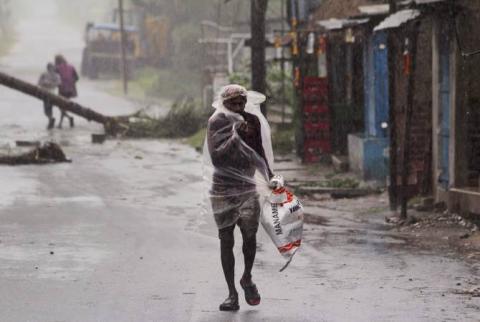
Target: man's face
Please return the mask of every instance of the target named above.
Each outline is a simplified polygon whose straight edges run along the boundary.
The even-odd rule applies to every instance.
[[[246,103],[247,102],[246,97],[242,96],[238,96],[225,101],[224,102],[224,106],[229,110],[236,113],[239,113],[244,111]]]

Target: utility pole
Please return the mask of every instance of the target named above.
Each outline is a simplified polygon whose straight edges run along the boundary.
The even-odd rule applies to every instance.
[[[118,0],[119,12],[120,29],[121,35],[121,61],[122,59],[121,65],[123,84],[123,91],[126,96],[128,93],[128,78],[127,69],[126,46],[126,42],[127,42],[124,23],[124,13],[123,0]]]
[[[417,47],[418,33],[420,22],[414,22],[410,28],[409,33],[409,44],[411,53],[411,68],[408,75],[407,94],[407,102],[405,119],[404,130],[403,147],[402,170],[401,168],[402,176],[401,210],[400,219],[407,219],[408,193],[409,164],[410,162],[410,147],[411,137],[410,133],[414,101],[415,89],[415,82],[417,58]]]
[[[398,172],[397,133],[395,104],[396,94],[396,68],[397,62],[395,58],[397,54],[396,50],[395,41],[396,37],[395,33],[388,32],[388,59],[389,81],[389,105],[390,109],[389,116],[390,151],[389,156],[389,169],[390,174],[389,179],[390,183],[388,191],[389,195],[390,208],[392,211],[396,211],[398,206],[398,187],[397,176]],[[395,0],[389,0],[390,10],[390,14],[394,14],[397,10],[397,5]]]
[[[285,122],[285,113],[286,103],[285,82],[285,57],[283,43],[283,38],[285,34],[285,0],[280,0],[281,2],[281,35],[282,39],[281,50],[281,75],[282,73],[281,80],[281,94],[282,120],[282,124],[286,123]]]
[[[390,12],[391,13],[395,13],[397,10],[397,4],[396,0],[389,0]]]
[[[251,64],[252,86],[252,90],[266,94],[266,39],[265,35],[266,23],[266,15],[268,4],[268,0],[251,0]],[[266,116],[267,112],[265,103],[263,103],[261,107],[262,113]]]

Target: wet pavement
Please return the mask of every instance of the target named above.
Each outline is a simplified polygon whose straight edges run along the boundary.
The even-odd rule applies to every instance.
[[[283,273],[278,272],[283,262],[264,232],[260,230],[257,260],[254,269],[254,277],[262,296],[262,305],[249,308],[242,299],[238,313],[218,313],[218,305],[226,295],[219,257],[219,245],[213,220],[202,212],[204,186],[201,177],[201,157],[190,147],[168,140],[111,140],[102,145],[90,145],[90,134],[101,130],[98,125],[78,119],[76,128],[46,132],[46,122],[40,102],[0,87],[0,147],[4,151],[18,139],[52,139],[60,143],[74,163],[42,166],[0,167],[0,321],[419,321],[480,321],[480,299],[457,294],[452,291],[478,285],[479,275],[474,266],[450,254],[421,249],[401,235],[390,230],[380,212],[387,206],[383,195],[353,200],[305,200],[307,216],[304,244],[289,268]],[[10,56],[0,61],[0,68],[28,80],[36,80],[46,60],[58,52],[65,52],[78,66],[82,31],[41,24],[44,20],[55,21],[53,1],[42,1],[46,7],[20,23],[18,44]],[[107,114],[125,114],[138,108],[130,102],[98,90],[106,85],[81,80],[79,101]],[[236,253],[238,273],[242,270],[241,242],[237,235]],[[50,37],[46,31],[52,28],[59,30]]]

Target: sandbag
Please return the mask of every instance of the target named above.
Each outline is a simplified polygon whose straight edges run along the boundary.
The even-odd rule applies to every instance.
[[[289,191],[282,187],[278,189],[274,189],[271,194],[270,198],[266,198],[263,204],[261,216],[261,224],[277,248],[280,253],[287,261],[280,271],[281,272],[287,268],[301,244],[303,231],[304,215],[304,210],[300,201]]]

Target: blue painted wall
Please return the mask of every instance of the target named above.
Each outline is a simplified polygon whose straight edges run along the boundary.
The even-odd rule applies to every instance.
[[[388,70],[388,59],[387,36],[386,32],[378,32],[373,34],[366,40],[364,48],[364,87],[365,107],[364,111],[365,127],[365,135],[368,137],[376,137],[383,138],[387,137],[387,132],[381,128],[381,123],[389,121],[389,93]]]
[[[373,37],[369,37],[365,40],[364,49],[363,63],[364,75],[364,120],[365,136],[374,136],[375,130],[374,132],[375,116],[374,110],[375,102],[375,93],[374,89],[375,81],[374,65],[373,44]]]
[[[376,180],[384,183],[388,173],[388,160],[385,156],[385,151],[389,146],[388,131],[381,128],[382,122],[389,122],[389,94],[387,32],[379,32],[371,35],[365,40],[363,56],[364,80],[364,95],[365,103],[364,110],[365,130],[364,135],[352,135],[349,141],[349,154],[355,153],[349,159],[356,162],[362,162],[355,168],[360,169],[362,177],[366,180]],[[361,156],[361,160],[358,160],[357,156]]]
[[[389,167],[387,163],[387,159],[384,154],[385,149],[389,146],[389,138],[366,138],[364,141],[364,171],[363,176],[366,180],[370,180],[385,181],[389,170]]]
[[[383,138],[387,137],[387,132],[381,128],[381,123],[389,121],[389,84],[388,57],[387,36],[387,32],[378,32],[374,34],[373,42],[374,44],[374,71],[375,77],[374,81],[375,101],[375,105],[373,113],[375,114],[374,119],[375,124],[372,124],[372,132],[373,136]]]
[[[450,180],[449,171],[449,152],[450,130],[450,97],[451,99],[450,86],[451,81],[450,74],[450,44],[449,33],[444,32],[441,33],[439,46],[440,68],[440,131],[439,135],[440,149],[439,153],[440,167],[440,171],[439,182],[444,189],[448,189]]]

